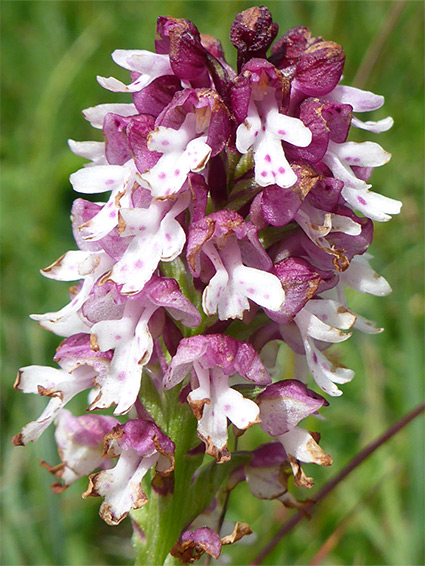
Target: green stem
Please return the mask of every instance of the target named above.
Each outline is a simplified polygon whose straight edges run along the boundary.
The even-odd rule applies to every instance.
[[[132,513],[132,518],[144,532],[146,540],[143,544],[135,538],[135,545],[137,554],[136,565],[163,565],[171,548],[178,538],[185,525],[186,520],[184,515],[185,501],[190,490],[190,485],[194,472],[199,466],[202,461],[203,455],[197,456],[188,456],[187,452],[191,449],[196,441],[196,422],[188,405],[180,403],[178,399],[178,391],[171,391],[167,393],[168,410],[168,424],[166,432],[176,445],[175,456],[174,485],[174,492],[166,496],[158,494],[152,489],[146,506]]]

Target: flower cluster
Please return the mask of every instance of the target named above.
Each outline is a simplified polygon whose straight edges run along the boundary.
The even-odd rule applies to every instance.
[[[97,77],[101,86],[110,91],[129,94],[132,102],[99,105],[82,111],[85,118],[104,135],[102,141],[69,142],[72,152],[91,161],[69,178],[75,191],[83,195],[110,193],[106,203],[78,198],[72,206],[72,227],[77,246],[41,272],[45,277],[72,282],[70,303],[57,312],[32,316],[41,326],[65,338],[53,358],[60,368],[31,366],[20,369],[15,388],[50,398],[39,419],[26,425],[13,441],[20,446],[36,440],[53,421],[62,463],[48,469],[61,480],[53,485],[58,492],[85,475],[92,474],[85,496],[102,496],[101,516],[112,525],[148,501],[140,481],[148,472],[155,490],[171,492],[178,438],[169,438],[166,415],[160,423],[140,390],[146,380],[156,389],[158,405],[176,388],[180,389],[177,403],[197,422],[197,435],[205,452],[219,463],[230,461],[229,423],[236,436],[257,425],[270,440],[255,450],[228,482],[247,481],[254,496],[299,505],[287,491],[290,474],[297,485],[311,487],[313,481],[302,472],[302,463],[331,464],[331,457],[323,452],[317,435],[297,425],[329,402],[306,384],[316,387],[332,398],[341,394],[339,386],[353,379],[353,371],[333,362],[327,347],[350,338],[352,328],[368,333],[380,332],[373,323],[352,312],[346,305],[345,287],[380,296],[391,292],[388,283],[371,268],[367,251],[373,237],[373,221],[383,222],[400,211],[401,204],[371,190],[369,178],[374,168],[385,164],[391,156],[376,143],[347,141],[351,125],[377,134],[391,128],[392,118],[364,122],[356,115],[380,108],[384,97],[340,84],[345,56],[341,46],[312,35],[306,27],[292,28],[272,45],[279,29],[266,7],[255,7],[238,14],[232,25],[230,38],[237,51],[237,71],[228,66],[219,40],[200,33],[190,20],[159,17],[153,53],[142,50],[115,50],[112,59],[131,74],[129,85],[114,78]],[[77,393],[88,392],[90,414],[74,417],[65,406]],[[284,343],[294,354],[292,379],[284,379],[276,358]],[[182,534],[183,553],[207,540],[218,539],[203,530],[193,538]],[[112,407],[113,416],[97,412]]]

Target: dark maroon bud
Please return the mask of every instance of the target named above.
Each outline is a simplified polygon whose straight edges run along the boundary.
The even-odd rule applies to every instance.
[[[201,43],[205,48],[208,52],[216,58],[222,61],[225,59],[224,51],[221,42],[216,38],[208,34],[200,34]]]
[[[304,26],[299,26],[291,29],[274,44],[271,51],[271,55],[269,59],[277,68],[281,69],[296,64],[306,49],[312,44],[322,39],[320,38],[312,38],[310,30]]]
[[[230,39],[232,43],[238,51],[238,73],[243,64],[253,57],[266,57],[266,52],[277,35],[278,29],[278,24],[273,22],[270,11],[265,6],[257,6],[244,11],[237,15],[232,25],[230,35]]]
[[[333,42],[325,41],[320,37],[312,37],[308,27],[297,27],[292,29],[274,44],[269,60],[279,69],[286,69],[285,75],[296,80],[296,88],[306,95],[319,97],[326,94],[333,90],[340,80],[345,60],[345,55],[341,46]]]
[[[199,37],[199,33],[195,25],[190,20],[160,16],[157,20],[155,43],[155,51],[159,54],[170,54],[170,36],[172,35],[171,31],[176,28],[185,29],[195,37]]]

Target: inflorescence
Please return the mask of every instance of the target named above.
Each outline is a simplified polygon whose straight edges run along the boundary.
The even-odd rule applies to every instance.
[[[103,133],[103,141],[69,142],[72,152],[91,161],[69,178],[75,191],[83,195],[110,192],[105,204],[77,198],[72,206],[72,227],[77,246],[41,272],[48,278],[74,282],[69,304],[57,312],[31,316],[44,328],[64,338],[53,358],[60,368],[33,366],[21,368],[14,388],[50,398],[44,412],[13,438],[17,446],[33,441],[54,421],[61,464],[48,469],[58,477],[52,488],[60,492],[78,479],[91,474],[86,496],[102,496],[101,517],[113,525],[148,501],[140,482],[147,473],[156,492],[172,492],[177,439],[167,436],[166,417],[159,424],[141,392],[141,384],[148,381],[156,391],[159,406],[173,388],[179,388],[178,402],[197,423],[198,446],[219,463],[230,462],[229,423],[236,437],[252,426],[261,427],[266,442],[253,450],[228,478],[228,488],[246,480],[254,497],[278,499],[288,506],[303,506],[287,491],[290,476],[297,486],[312,487],[301,463],[331,464],[332,460],[319,445],[319,437],[297,425],[329,403],[314,387],[331,398],[341,395],[340,386],[353,379],[353,371],[333,361],[326,351],[331,344],[348,340],[353,328],[369,334],[380,332],[373,322],[353,313],[346,305],[345,287],[383,297],[391,291],[388,283],[371,268],[367,251],[373,237],[373,221],[381,222],[400,212],[401,203],[371,191],[369,178],[374,168],[385,164],[391,156],[376,143],[347,141],[351,126],[379,134],[392,127],[392,118],[362,122],[357,114],[381,108],[384,97],[340,84],[345,56],[341,46],[312,35],[306,27],[293,28],[272,45],[279,28],[265,7],[254,7],[236,16],[229,35],[237,51],[237,72],[226,62],[219,40],[199,33],[192,21],[158,17],[154,53],[142,50],[115,50],[111,57],[131,74],[129,85],[114,78],[97,77],[104,89],[131,95],[130,103],[101,104],[83,111],[84,118]],[[184,532],[173,552],[185,558],[200,548],[218,556],[222,541],[207,528]],[[88,414],[74,417],[64,406],[81,391],[89,394]],[[96,412],[113,406],[113,415]],[[279,367],[283,348],[287,367]]]

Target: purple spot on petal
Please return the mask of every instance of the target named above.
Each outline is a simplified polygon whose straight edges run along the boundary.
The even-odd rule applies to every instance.
[[[254,294],[255,290],[254,288],[249,288],[248,287],[247,292],[252,294],[253,292]]]
[[[271,156],[268,154],[266,154],[265,157],[265,161],[269,162],[270,164],[271,160]]]
[[[328,318],[329,317],[325,314],[323,314],[322,317],[323,321],[326,321]]]
[[[356,157],[358,158],[354,158],[354,162],[357,163],[361,162],[360,161],[360,158]]]
[[[139,259],[135,262],[134,267],[137,269],[141,269],[143,266],[144,265],[142,260],[140,259]]]
[[[313,353],[313,360],[316,365],[318,361],[318,359],[316,353]]]
[[[254,133],[254,137],[257,137],[259,133],[259,132],[257,129]]]
[[[278,133],[281,137],[282,136],[286,135],[286,132],[285,131],[280,129],[279,131],[278,129]]]
[[[116,335],[115,338],[115,340],[120,340],[122,338],[121,335]]]
[[[285,169],[283,167],[279,167],[278,171],[280,174],[284,174],[285,173]]]
[[[269,294],[265,294],[264,297],[264,299],[269,299],[270,297],[270,295]]]
[[[127,271],[128,267],[128,266],[129,265],[125,264],[120,267],[120,271],[123,272]]]
[[[122,372],[119,372],[118,376],[118,380],[120,381],[124,381],[126,378],[126,372],[124,371],[120,371]]]
[[[177,176],[180,174],[180,170],[178,169],[177,168],[174,172],[174,175]]]
[[[358,203],[359,201],[362,205],[366,205],[367,203],[367,202],[363,197],[359,196],[357,197]]]
[[[165,237],[167,241],[171,241],[172,238],[170,234],[167,233],[166,232]]]
[[[145,226],[139,226],[139,231],[143,231],[147,228]]]
[[[114,179],[109,179],[105,181],[105,182],[106,185],[110,185],[114,184],[115,180],[114,182]]]
[[[76,298],[72,300],[71,305],[75,305],[78,301],[78,299]]]
[[[165,179],[166,178],[166,174],[163,172],[162,171],[159,175],[160,180],[161,179]]]
[[[231,408],[231,405],[227,404],[224,405],[224,409],[227,413]]]
[[[114,218],[116,215],[116,211],[111,211],[109,214],[109,216],[110,218]]]
[[[162,139],[161,145],[163,146],[167,146],[169,145],[169,141],[164,139],[163,141]]]
[[[267,172],[266,171],[262,171],[261,174],[261,176],[266,177],[267,176]]]

